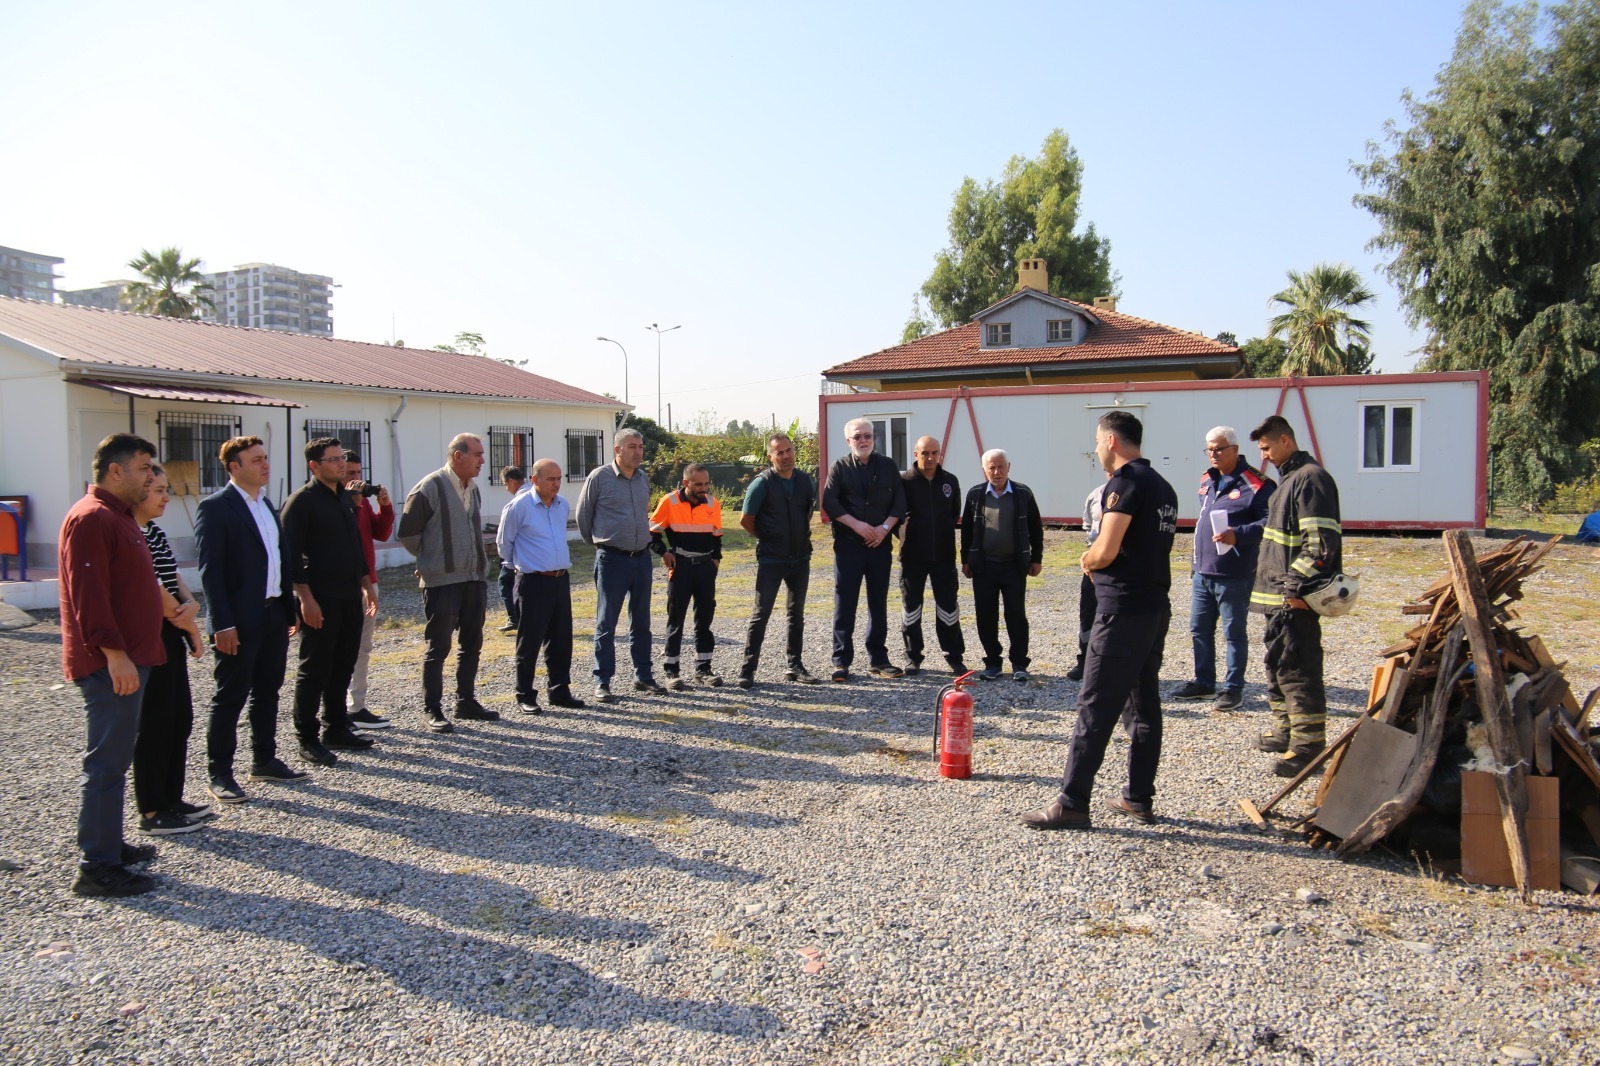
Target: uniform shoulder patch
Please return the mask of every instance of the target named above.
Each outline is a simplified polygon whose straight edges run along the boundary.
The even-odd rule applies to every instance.
[[[1109,510],[1114,509],[1120,501],[1120,494],[1113,491],[1107,493],[1104,502],[1104,509]]]
[[[1263,478],[1257,475],[1254,471],[1246,469],[1242,472],[1245,480],[1253,491],[1259,491],[1266,482]]]

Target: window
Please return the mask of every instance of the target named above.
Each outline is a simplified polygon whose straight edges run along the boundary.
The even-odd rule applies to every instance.
[[[1012,343],[1011,338],[1011,323],[994,323],[985,325],[985,345],[989,347],[1008,346]]]
[[[1363,403],[1360,407],[1360,468],[1364,471],[1414,471],[1419,469],[1418,428],[1416,418],[1418,401]]]
[[[907,416],[865,416],[871,421],[874,432],[874,452],[889,456],[899,468],[904,469],[909,465],[909,452],[907,444]]]
[[[343,444],[347,451],[352,450],[361,455],[365,472],[375,470],[371,449],[370,423],[366,421],[328,420],[307,419],[305,423],[305,442],[324,437],[335,437]],[[310,479],[309,470],[302,453],[293,459],[300,472],[300,480],[303,484]]]
[[[529,465],[533,462],[533,431],[531,427],[491,426],[489,430],[489,443],[488,456],[489,478],[491,484],[500,484],[500,471],[507,465],[517,466],[527,473]]]
[[[217,491],[229,482],[220,460],[220,448],[229,439],[240,434],[240,419],[232,415],[161,412],[158,417],[162,463],[167,470],[169,483],[174,495],[202,495]]]
[[[571,481],[579,481],[586,478],[590,472],[602,465],[602,453],[604,434],[601,430],[570,430],[566,432],[567,453],[566,464],[566,480]]]
[[[1064,343],[1071,343],[1073,338],[1073,324],[1071,319],[1065,320],[1051,320],[1047,322],[1047,338],[1049,342]]]

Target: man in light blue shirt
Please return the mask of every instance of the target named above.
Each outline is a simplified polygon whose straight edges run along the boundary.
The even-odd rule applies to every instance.
[[[539,459],[530,470],[532,490],[517,494],[504,510],[498,536],[504,560],[516,569],[514,595],[519,621],[516,637],[516,696],[519,708],[530,715],[542,713],[533,681],[540,648],[544,648],[550,705],[578,709],[586,705],[571,694],[570,681],[573,640],[573,622],[569,572],[571,561],[566,531],[571,507],[560,494],[564,472],[554,459]]]

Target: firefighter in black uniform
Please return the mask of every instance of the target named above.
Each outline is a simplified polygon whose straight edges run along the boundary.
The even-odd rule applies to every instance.
[[[1024,824],[1037,829],[1090,829],[1089,803],[1093,784],[1119,716],[1130,740],[1127,785],[1115,806],[1142,823],[1154,822],[1152,806],[1162,735],[1159,677],[1170,614],[1170,555],[1176,531],[1177,499],[1172,486],[1141,457],[1142,424],[1131,412],[1110,410],[1097,423],[1096,451],[1103,468],[1111,474],[1104,488],[1101,529],[1093,546],[1082,556],[1081,567],[1094,581],[1098,603],[1077,704],[1078,714],[1059,798],[1044,809],[1022,816]]]
[[[958,480],[940,466],[940,441],[927,435],[916,442],[913,467],[902,474],[907,508],[906,521],[894,530],[902,539],[900,554],[904,644],[908,662],[906,669],[908,676],[920,673],[924,652],[922,617],[925,587],[931,582],[936,613],[935,630],[939,646],[955,676],[968,672],[964,660],[965,643],[958,612],[955,533],[960,522],[962,502]]]
[[[1342,536],[1337,488],[1332,478],[1309,454],[1298,447],[1292,426],[1279,414],[1265,419],[1249,436],[1259,446],[1263,467],[1270,460],[1280,472],[1280,483],[1270,502],[1260,548],[1250,610],[1267,615],[1265,635],[1269,706],[1275,725],[1258,738],[1259,750],[1283,754],[1274,767],[1279,776],[1295,777],[1325,747],[1326,711],[1320,619],[1303,598],[1332,579],[1342,570]]]

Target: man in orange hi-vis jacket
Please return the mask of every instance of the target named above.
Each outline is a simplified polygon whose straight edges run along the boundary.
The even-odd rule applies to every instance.
[[[712,668],[712,655],[715,642],[711,627],[715,611],[715,584],[721,556],[722,523],[720,502],[710,495],[710,475],[704,464],[692,463],[683,470],[681,488],[663,497],[649,520],[654,549],[660,551],[668,571],[667,628],[663,666],[668,688],[681,691],[686,685],[680,674],[680,655],[685,619],[692,600],[694,607],[696,658],[696,677],[701,683],[719,687],[724,681]]]

